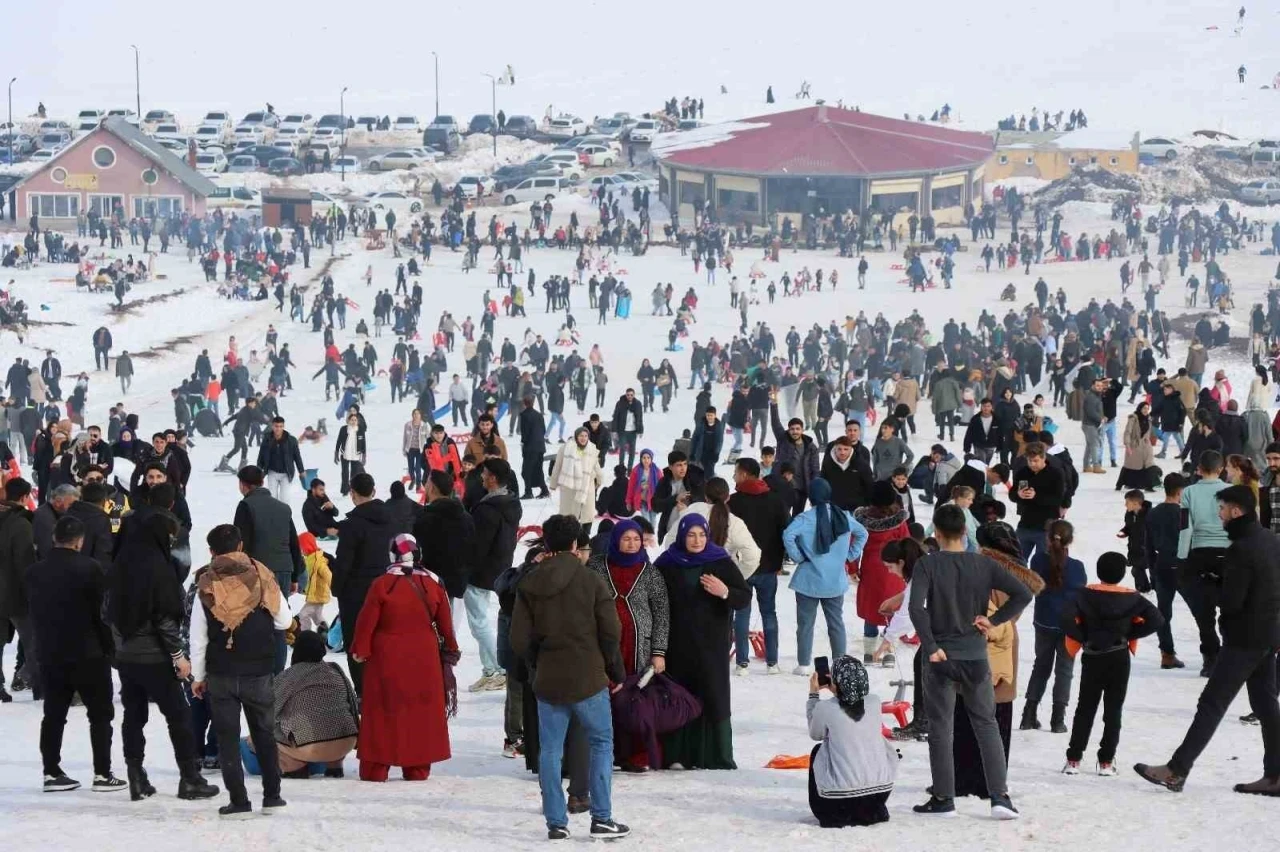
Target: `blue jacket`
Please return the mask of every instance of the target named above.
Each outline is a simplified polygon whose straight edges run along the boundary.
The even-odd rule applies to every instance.
[[[1061,632],[1062,618],[1064,608],[1068,601],[1075,598],[1079,590],[1085,588],[1088,583],[1088,579],[1084,565],[1080,560],[1068,557],[1064,569],[1062,587],[1054,588],[1049,585],[1050,564],[1048,554],[1037,551],[1030,563],[1030,568],[1046,582],[1045,588],[1035,597],[1033,623],[1038,628]]]
[[[814,598],[832,598],[842,596],[850,586],[845,564],[847,560],[855,560],[860,557],[869,535],[868,530],[849,513],[845,511],[850,530],[834,542],[826,554],[817,555],[815,547],[816,529],[816,510],[810,509],[792,520],[783,534],[783,543],[788,555],[797,565],[789,586],[792,591]],[[843,511],[831,505],[830,511]]]

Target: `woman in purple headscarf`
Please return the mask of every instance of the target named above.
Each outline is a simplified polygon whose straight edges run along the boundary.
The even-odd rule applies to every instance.
[[[629,677],[651,665],[659,673],[665,672],[669,630],[669,608],[667,586],[659,572],[649,563],[640,526],[632,519],[618,521],[612,530],[607,552],[592,557],[586,565],[603,577],[613,596],[621,627],[621,651],[626,672]],[[647,751],[642,743],[631,744],[628,737],[618,735],[619,726],[615,725],[615,753],[624,771],[644,771],[648,766]]]
[[[664,767],[677,764],[686,769],[737,769],[733,758],[728,657],[730,650],[731,622],[734,611],[748,605],[752,595],[728,552],[711,541],[707,520],[696,512],[681,519],[675,543],[657,559],[655,563],[667,585],[670,609],[670,625],[666,662],[666,674],[703,702],[702,716],[662,739]]]

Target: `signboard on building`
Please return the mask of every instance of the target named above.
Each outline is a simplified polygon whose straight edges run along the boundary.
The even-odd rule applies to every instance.
[[[67,189],[86,190],[96,190],[98,187],[98,176],[95,174],[68,174],[63,183]]]

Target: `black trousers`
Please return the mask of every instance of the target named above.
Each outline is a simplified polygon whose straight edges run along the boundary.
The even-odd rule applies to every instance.
[[[358,460],[352,460],[342,459],[340,462],[341,469],[340,488],[340,494],[345,497],[350,490],[350,481],[354,476],[363,471],[363,464]]]
[[[264,797],[279,796],[281,783],[277,744],[273,732],[275,717],[272,676],[240,677],[209,674],[206,683],[211,706],[212,719],[218,742],[222,779],[233,803],[248,802],[244,781],[244,773],[240,747],[240,718],[242,710],[248,723],[250,738],[261,767]]]
[[[817,788],[812,765],[823,745],[818,743],[811,751],[811,765],[808,772],[809,805],[821,828],[836,828],[873,825],[890,820],[886,804],[892,791],[850,798],[823,798]]]
[[[118,668],[121,682],[120,695],[124,711],[121,731],[125,761],[142,763],[145,757],[146,740],[144,732],[149,716],[149,703],[155,703],[166,720],[170,739],[176,761],[180,764],[195,759],[196,753],[188,702],[171,663],[167,662],[159,663],[119,663]]]
[[[61,749],[68,712],[74,695],[79,692],[88,716],[95,776],[107,776],[111,771],[112,722],[114,718],[111,670],[106,658],[98,658],[60,664],[46,660],[41,668],[44,692],[43,715],[40,733],[40,748],[45,776],[60,774]]]
[[[522,463],[521,477],[523,481],[523,492],[528,495],[536,489],[544,493],[547,489],[542,458],[535,447],[535,452],[527,454]]]
[[[1088,744],[1099,703],[1103,705],[1103,732],[1097,755],[1098,763],[1113,762],[1120,735],[1123,705],[1126,697],[1131,665],[1130,654],[1126,648],[1107,653],[1082,655],[1080,686],[1066,757],[1073,761],[1080,761]]]
[[[228,461],[239,451],[242,465],[243,465],[247,459],[248,450],[247,437],[237,432],[233,434],[233,446],[229,452],[223,458],[224,463]]]
[[[1206,685],[1198,701],[1194,720],[1169,763],[1170,768],[1182,775],[1189,774],[1196,760],[1208,744],[1231,703],[1242,687],[1246,687],[1251,711],[1256,714],[1261,725],[1264,751],[1263,775],[1270,778],[1280,777],[1280,706],[1276,694],[1276,651],[1268,648],[1242,648],[1226,646],[1219,652]]]
[[[1221,578],[1224,567],[1222,563],[1226,552],[1223,548],[1193,548],[1189,552],[1184,564],[1178,570],[1179,589],[1190,606],[1199,632],[1201,654],[1207,657],[1216,656],[1222,646],[1217,631],[1217,612]]]

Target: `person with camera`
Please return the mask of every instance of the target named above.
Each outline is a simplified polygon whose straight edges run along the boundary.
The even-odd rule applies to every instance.
[[[819,743],[811,751],[808,784],[810,809],[823,829],[873,825],[890,820],[886,803],[893,789],[899,756],[882,734],[879,716],[880,698],[870,693],[869,678],[864,666],[852,656],[842,655],[830,666],[826,657],[818,657],[810,681],[806,713],[810,736]],[[821,701],[820,690],[826,688],[836,700]]]

